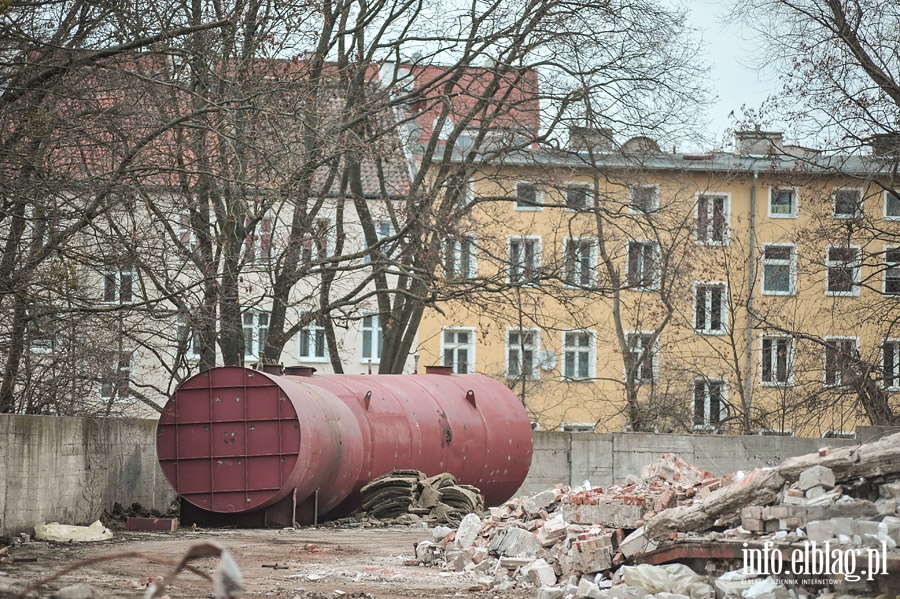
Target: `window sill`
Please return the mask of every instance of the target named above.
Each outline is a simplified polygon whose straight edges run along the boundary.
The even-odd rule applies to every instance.
[[[796,291],[793,290],[789,291],[774,291],[768,290],[763,289],[761,293],[765,296],[777,296],[788,297],[796,295]]]
[[[524,205],[526,206],[515,205],[514,208],[515,211],[532,212],[537,212],[543,210],[543,206],[536,206]]]
[[[769,218],[784,219],[795,219],[798,217],[796,213],[787,214],[773,213],[769,212],[768,216]]]
[[[537,281],[530,280],[524,281],[519,281],[507,279],[506,284],[513,286],[525,288],[539,288],[541,284]]]
[[[714,330],[708,329],[696,329],[695,327],[694,332],[699,335],[718,336],[723,336],[727,334],[727,329],[718,329]]]
[[[297,360],[302,364],[305,363],[315,363],[319,364],[323,363],[327,363],[330,361],[328,357],[310,357],[298,356]]]
[[[858,290],[854,292],[833,292],[825,290],[825,295],[829,297],[839,297],[856,298],[860,296],[860,294]]]
[[[774,381],[770,382],[760,381],[759,385],[762,387],[777,388],[786,388],[793,387],[793,381],[781,382]]]
[[[701,425],[695,424],[692,426],[692,430],[697,431],[704,432],[715,433],[719,432],[721,428],[721,424],[719,425]]]
[[[722,241],[707,241],[696,239],[694,242],[696,246],[715,247],[728,247],[730,243],[730,238]]]

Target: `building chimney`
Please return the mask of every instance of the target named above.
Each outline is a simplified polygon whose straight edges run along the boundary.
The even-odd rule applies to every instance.
[[[569,149],[573,151],[578,151],[589,150],[597,152],[610,152],[614,150],[615,144],[612,129],[608,128],[594,128],[573,125],[569,127]]]
[[[900,132],[893,132],[873,135],[869,140],[873,156],[888,157],[896,157],[900,156]]]
[[[753,130],[755,131],[739,131],[735,132],[735,145],[737,153],[743,155],[771,155],[780,152],[783,144],[783,132],[763,131]]]

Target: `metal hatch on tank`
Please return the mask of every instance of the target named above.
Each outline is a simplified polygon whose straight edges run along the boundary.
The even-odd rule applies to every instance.
[[[452,375],[447,367],[429,367],[425,375],[312,375],[312,369],[287,369],[296,374],[278,374],[236,367],[220,367],[195,375],[180,385],[164,408],[157,427],[157,452],[162,471],[182,499],[182,522],[216,525],[283,526],[346,513],[358,504],[358,490],[376,476],[398,469],[415,469],[431,475],[450,471],[460,482],[481,488],[487,505],[501,504],[519,488],[528,472],[532,453],[532,435],[529,419],[519,399],[504,384],[482,375]]]

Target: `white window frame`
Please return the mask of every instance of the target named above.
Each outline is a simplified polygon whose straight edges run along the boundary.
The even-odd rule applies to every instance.
[[[653,291],[658,289],[661,276],[661,256],[659,243],[655,240],[643,239],[628,239],[626,246],[626,266],[625,270],[626,276],[626,284],[627,288],[637,291]],[[632,275],[631,268],[631,250],[632,244],[648,245],[652,246],[653,252],[653,271],[650,275],[650,281],[649,285],[639,285],[631,286],[631,279]],[[641,271],[646,269],[642,252],[641,259]],[[648,277],[642,276],[639,278],[644,282]]]
[[[900,246],[890,245],[884,245],[884,254],[882,280],[882,294],[886,296],[900,296],[900,260],[888,262],[888,252],[896,252],[900,255]],[[898,291],[894,292],[887,291],[888,273],[892,268],[897,268]]]
[[[543,211],[544,195],[544,191],[539,183],[535,181],[524,180],[520,180],[515,182],[514,199],[514,209],[517,211]],[[535,204],[520,204],[518,195],[519,187],[529,185],[535,187]]]
[[[759,380],[761,386],[770,387],[791,387],[794,383],[794,369],[795,341],[790,335],[766,334],[761,334],[759,346]],[[781,340],[786,340],[788,343],[788,352],[786,358],[786,381],[777,381],[773,375],[773,380],[768,381],[764,380],[764,344],[765,340],[769,340],[773,342],[773,350],[770,357],[770,370],[773,374],[777,374],[777,347],[776,343]]]
[[[102,303],[110,305],[127,305],[135,303],[135,291],[137,280],[137,271],[132,267],[111,265],[105,268],[101,271],[103,288],[102,293]],[[127,273],[130,277],[130,300],[123,301],[121,295],[123,275]],[[114,286],[114,299],[107,299],[107,287],[111,276]]]
[[[529,333],[533,334],[533,343],[531,344],[532,358],[532,364],[531,373],[524,376],[525,380],[539,380],[540,363],[541,359],[540,352],[540,330],[535,328],[525,328],[507,327],[505,331],[504,350],[505,367],[504,374],[505,378],[512,380],[521,380],[520,376],[512,376],[510,372],[510,351],[512,347],[510,344],[510,333],[516,333],[520,334]],[[523,356],[520,356],[520,371],[524,369],[524,363]],[[523,351],[523,347],[520,343],[515,349],[518,351]]]
[[[29,309],[29,321],[26,330],[26,336],[28,343],[28,349],[31,354],[53,354],[57,352],[58,348],[57,340],[60,333],[59,320],[50,320],[51,307],[45,304],[40,304]]]
[[[131,390],[135,383],[134,372],[135,352],[131,349],[123,349],[110,353],[116,364],[112,371],[118,374],[110,394],[104,394],[104,382],[101,378],[98,385],[97,392],[99,399],[104,402],[131,401]],[[120,395],[119,383],[123,380],[127,380],[127,395]],[[122,366],[122,356],[128,356],[128,364],[126,368]],[[121,372],[127,372],[127,376],[121,377]]]
[[[462,198],[462,204],[455,207],[465,207],[471,205],[474,201],[475,197],[474,188],[474,182],[471,178],[467,178],[462,188],[463,197]],[[443,186],[444,192],[444,198],[447,199],[448,192],[451,188],[450,181],[450,177],[448,177]]]
[[[768,189],[768,218],[797,218],[799,210],[799,188],[795,186],[770,186]],[[773,191],[775,190],[789,190],[793,191],[793,199],[790,213],[774,213],[772,209]]]
[[[561,346],[561,368],[560,368],[562,380],[568,382],[588,382],[596,379],[597,345],[597,335],[596,330],[574,329],[562,331]],[[571,347],[567,345],[567,338],[569,334],[576,335],[588,335],[588,347],[574,346]],[[578,355],[587,353],[588,372],[586,377],[577,376],[578,365]],[[566,369],[567,358],[569,353],[575,354],[574,364],[576,376],[567,376]]]
[[[184,315],[180,315],[176,317],[175,330],[176,353],[183,345],[184,349],[183,357],[188,361],[199,360],[200,354],[197,350],[196,340],[194,336],[194,330],[192,326],[189,326],[188,321]]]
[[[879,347],[880,361],[879,365],[882,371],[882,388],[889,391],[900,391],[900,338],[883,338]],[[885,369],[885,353],[884,348],[886,344],[894,345],[893,358],[894,358],[890,377],[893,383],[888,386],[887,382],[889,378]]]
[[[476,346],[475,338],[476,332],[476,327],[472,326],[448,326],[441,329],[440,342],[440,363],[446,367],[445,361],[446,353],[449,350],[454,352],[453,364],[450,365],[456,374],[472,374],[476,372],[475,366]],[[459,333],[461,332],[469,334],[469,341],[465,344],[454,342],[451,347],[447,345],[445,335],[447,332],[454,333]],[[468,351],[467,367],[466,372],[459,372],[459,361],[455,353],[459,348],[464,348]]]
[[[628,187],[629,197],[629,209],[631,214],[650,214],[659,210],[660,204],[660,186],[657,184],[635,184]],[[634,191],[638,189],[652,189],[652,195],[651,206],[649,210],[646,210],[636,207]]]
[[[57,346],[54,338],[41,335],[42,336],[35,336],[33,332],[29,330],[29,352],[33,354],[54,354],[57,350]]]
[[[369,314],[364,314],[359,323],[360,334],[359,339],[359,350],[360,362],[367,364],[379,364],[383,351],[383,332],[381,328],[380,315],[376,313]],[[372,336],[369,349],[374,350],[374,355],[370,356],[365,355],[364,350],[364,340],[367,330]],[[366,319],[370,319],[370,326],[366,326]]]
[[[300,256],[300,263],[308,267],[317,265],[322,262],[330,255],[332,247],[331,233],[333,225],[332,219],[327,217],[316,217],[312,223],[312,229],[308,233],[304,235],[301,241]],[[323,236],[319,238],[320,227],[323,231]],[[324,241],[324,248],[320,245],[319,241]]]
[[[825,388],[846,388],[846,382],[842,380],[841,372],[837,370],[834,371],[835,380],[829,383],[827,379],[829,374],[828,363],[828,353],[831,348],[826,345],[823,349],[822,360],[823,370],[822,381]],[[849,336],[827,336],[822,339],[827,344],[838,344],[849,341],[853,342],[853,349],[858,355],[859,349],[859,337]]]
[[[394,241],[387,243],[381,243],[384,239],[392,237],[396,234],[391,220],[387,218],[379,218],[373,221],[373,225],[376,235],[378,245],[377,250],[382,256],[387,257],[392,253]],[[365,263],[371,263],[372,256],[368,251],[370,247],[363,233],[363,239],[364,251],[367,252],[364,259]]]
[[[692,426],[693,430],[715,431],[721,429],[728,417],[728,382],[727,378],[717,377],[694,377],[692,384],[691,394],[692,404],[691,408]],[[710,383],[719,383],[721,387],[719,399],[719,418],[716,424],[711,422],[711,406]],[[704,400],[703,423],[697,423],[697,384],[703,384],[704,388]]]
[[[659,379],[659,337],[655,331],[641,330],[633,330],[631,331],[625,331],[626,344],[630,353],[637,350],[639,348],[631,349],[633,343],[632,339],[637,336],[642,337],[651,337],[653,340],[653,345],[651,349],[651,378],[639,377],[635,377],[636,384],[655,384]],[[642,340],[640,350],[642,354],[647,350],[643,346]],[[627,367],[624,373],[627,381]]]
[[[694,216],[695,220],[694,233],[695,242],[697,245],[723,247],[728,245],[730,240],[731,198],[731,193],[727,192],[696,192],[695,197]],[[708,202],[706,226],[707,230],[705,239],[700,236],[700,202],[701,198],[705,198],[709,200],[716,198],[723,198],[723,209],[722,240],[713,240],[714,222],[712,206],[712,202]]]
[[[716,281],[695,281],[693,288],[693,310],[691,315],[693,328],[696,333],[707,335],[723,335],[727,333],[729,324],[728,314],[729,304],[728,286],[726,282]],[[702,328],[697,328],[697,310],[699,299],[699,292],[700,288],[712,288],[715,287],[720,288],[721,292],[720,307],[720,329],[714,329],[705,326]],[[711,323],[712,294],[704,294],[704,308],[705,314],[704,325]]]
[[[861,284],[861,247],[854,245],[832,245],[826,246],[825,261],[826,268],[825,295],[833,297],[858,297],[860,294]],[[833,291],[829,290],[832,268],[846,268],[845,264],[841,262],[833,262],[830,257],[830,253],[832,249],[847,249],[854,250],[856,254],[855,266],[851,266],[853,275],[851,291]]]
[[[478,249],[477,244],[478,240],[476,236],[466,234],[460,236],[458,239],[450,238],[445,239],[443,246],[442,267],[445,279],[458,281],[467,280],[471,280],[477,278],[478,268]],[[464,240],[468,245],[468,272],[461,274],[457,272],[462,259],[463,253],[462,244]],[[453,259],[453,272],[448,272],[447,268],[449,253],[452,245]]]
[[[299,361],[304,362],[327,363],[329,359],[327,339],[325,335],[325,329],[321,318],[312,321],[299,330],[297,342],[297,356]],[[323,356],[315,356],[316,338],[320,331],[322,335],[322,342]],[[305,336],[308,352],[304,353],[302,348]]]
[[[274,214],[266,212],[256,223],[251,234],[252,239],[245,239],[245,255],[252,247],[252,256],[248,256],[250,263],[259,262],[266,265],[272,261],[275,247],[275,235],[277,220]],[[268,254],[265,253],[263,247],[263,226],[267,220],[271,228],[268,233],[269,239],[269,245]],[[249,222],[253,218],[247,218]]]
[[[593,201],[593,185],[579,181],[567,181],[563,189],[563,204],[566,212],[577,213],[584,212],[592,209],[594,204]],[[571,187],[585,190],[585,205],[580,208],[572,208],[569,203],[568,198],[568,193]]]
[[[865,199],[864,189],[859,187],[835,187],[832,191],[832,214],[835,219],[852,220],[858,219],[863,216],[864,208],[863,204]],[[839,192],[848,192],[850,191],[858,193],[858,199],[855,210],[853,214],[838,214],[837,209],[837,196]]]
[[[564,286],[571,288],[592,288],[596,286],[597,279],[598,259],[598,246],[595,238],[591,237],[568,237],[563,239],[563,264]],[[581,249],[576,256],[575,265],[576,265],[575,272],[579,275],[571,278],[569,270],[569,247],[570,243],[574,243]],[[588,255],[589,266],[588,281],[582,280],[581,271],[581,254],[583,251],[584,245],[588,245],[589,257]],[[576,283],[572,280],[575,278],[579,279]]]
[[[883,215],[885,220],[900,220],[900,194],[894,194],[889,190],[885,189],[883,192]],[[898,213],[892,215],[888,213],[888,206],[889,198],[892,194],[895,197],[897,202]]]
[[[763,243],[762,250],[760,274],[761,278],[761,290],[763,295],[784,296],[790,296],[796,294],[797,256],[797,252],[796,245],[791,243]],[[785,266],[785,260],[775,260],[766,258],[766,250],[770,247],[785,247],[790,248],[790,256],[787,262],[789,269],[789,290],[785,291],[779,290],[771,290],[766,287],[766,268],[767,263],[774,266]]]
[[[179,210],[175,216],[175,225],[173,228],[179,243],[182,247],[177,248],[178,255],[182,262],[186,261],[191,253],[195,250],[197,243],[196,234],[190,222],[191,214],[189,210]]]
[[[241,314],[242,326],[242,333],[244,337],[244,360],[259,360],[264,349],[264,344],[267,337],[271,315],[269,311],[255,310],[246,310]],[[247,329],[251,329],[251,335],[249,347],[247,341]],[[246,316],[250,314],[252,322],[248,325]],[[265,324],[261,323],[261,316],[265,315]]]
[[[507,235],[507,242],[506,283],[516,283],[529,284],[533,282],[534,276],[527,278],[524,276],[518,279],[513,279],[511,272],[513,266],[512,257],[512,242],[522,242],[535,241],[534,260],[532,271],[535,276],[542,265],[542,236],[519,236]],[[524,265],[524,261],[518,264]],[[524,251],[522,255],[524,258]]]

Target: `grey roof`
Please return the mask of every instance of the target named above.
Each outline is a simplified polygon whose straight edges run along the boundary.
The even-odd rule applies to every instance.
[[[625,170],[664,170],[726,173],[733,174],[759,172],[808,174],[813,175],[831,174],[870,178],[876,175],[887,176],[898,173],[898,157],[892,156],[851,155],[825,154],[793,146],[785,146],[780,153],[771,155],[742,155],[728,152],[688,153],[645,152],[635,153],[617,151],[603,152],[572,151],[556,149],[544,149],[524,150],[499,156],[488,153],[484,154],[484,164],[525,167],[530,166],[564,168],[578,170],[591,168]],[[455,159],[462,160],[462,154],[456,152]]]

